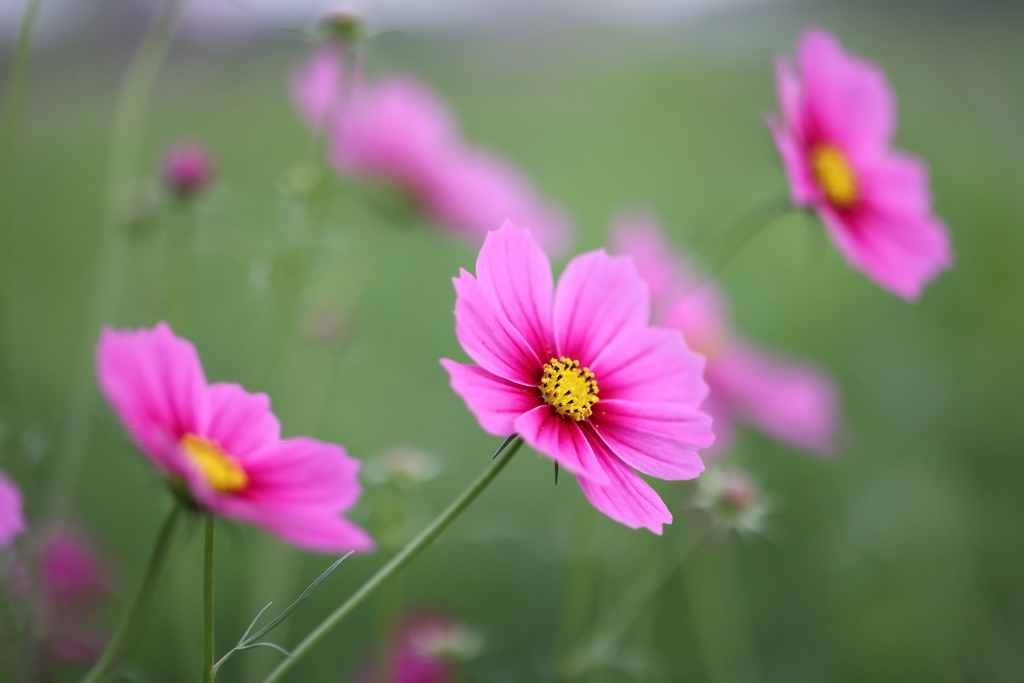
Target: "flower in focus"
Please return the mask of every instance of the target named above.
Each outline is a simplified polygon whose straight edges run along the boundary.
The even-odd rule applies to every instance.
[[[946,227],[932,212],[927,167],[921,160],[890,148],[896,122],[895,100],[882,70],[876,65],[847,54],[835,37],[818,28],[804,32],[797,48],[796,76],[788,59],[778,61],[776,75],[782,120],[770,117],[767,121],[789,180],[792,203],[815,209],[840,252],[849,262],[883,287],[908,300],[917,299],[928,282],[952,264],[953,256]]]
[[[651,289],[656,323],[681,332],[689,346],[707,359],[705,377],[711,392],[704,407],[714,418],[717,451],[731,442],[735,421],[740,420],[783,442],[814,453],[827,454],[834,450],[840,420],[837,391],[831,379],[824,373],[808,365],[780,357],[735,337],[730,330],[724,297],[712,281],[698,282],[697,277],[685,260],[675,255],[654,219],[647,216],[622,217],[612,228],[612,244],[616,252],[631,255],[640,273]]]
[[[26,530],[26,525],[23,513],[23,501],[18,487],[4,474],[0,471],[0,548],[9,547],[14,539]]]
[[[207,382],[193,344],[176,336],[164,322],[151,329],[127,331],[104,329],[96,354],[100,387],[136,443],[179,493],[205,511],[253,524],[295,545],[318,552],[367,551],[374,545],[366,532],[339,515],[352,507],[362,492],[357,478],[360,462],[348,456],[343,447],[303,437],[281,439],[279,425],[266,394],[250,394],[237,384]]]
[[[485,431],[500,436],[518,433],[526,443],[576,475],[586,497],[599,511],[632,528],[645,527],[658,534],[673,519],[662,499],[634,470],[662,479],[674,480],[695,478],[704,468],[696,450],[712,445],[711,419],[699,407],[708,393],[702,374],[704,359],[688,349],[681,334],[648,326],[649,294],[630,259],[596,251],[577,256],[567,266],[555,289],[548,260],[529,231],[506,222],[500,230],[488,234],[477,260],[475,277],[464,270],[454,281],[457,296],[455,310],[457,339],[476,365],[466,365],[442,358],[454,391],[462,397]]]
[[[374,82],[362,82],[359,65],[346,69],[341,49],[334,44],[323,45],[291,76],[291,95],[300,113],[313,130],[327,135],[329,161],[334,168],[345,175],[385,179],[405,191],[426,214],[459,236],[475,241],[506,219],[528,226],[547,249],[560,250],[569,242],[569,227],[561,211],[544,200],[524,175],[496,153],[470,146],[461,138],[455,118],[446,105],[426,86],[410,77],[396,77]]]
[[[387,674],[378,676],[369,671],[361,678],[367,683],[447,683],[456,679],[453,663],[470,660],[478,654],[483,644],[483,638],[479,633],[444,615],[411,613],[404,617],[390,638],[386,655]]]
[[[178,197],[187,198],[200,194],[209,186],[215,173],[215,166],[207,150],[197,143],[185,142],[175,144],[166,151],[162,164],[164,182]]]

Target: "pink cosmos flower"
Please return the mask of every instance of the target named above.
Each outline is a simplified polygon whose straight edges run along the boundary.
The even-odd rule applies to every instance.
[[[177,143],[169,148],[165,154],[163,161],[163,174],[165,183],[177,195],[182,198],[194,196],[205,190],[212,182],[215,171],[214,164],[207,150],[196,142]]]
[[[680,334],[648,326],[650,296],[630,259],[594,251],[572,259],[554,288],[549,262],[530,232],[507,221],[499,231],[489,233],[477,258],[476,277],[464,270],[454,281],[456,292],[456,335],[464,350],[478,365],[465,365],[443,358],[441,362],[450,375],[452,389],[462,397],[485,431],[497,435],[520,434],[526,443],[576,475],[586,497],[599,511],[632,528],[646,527],[657,534],[673,518],[657,493],[634,471],[669,480],[695,478],[704,468],[696,450],[712,445],[711,419],[699,408],[708,391],[702,376],[703,358],[688,349]]]
[[[837,391],[831,379],[824,373],[810,366],[783,358],[737,338],[730,329],[724,297],[712,281],[699,283],[693,270],[685,260],[673,254],[673,249],[664,238],[656,220],[648,216],[621,218],[612,229],[612,243],[615,251],[631,255],[652,292],[656,323],[681,332],[689,345],[708,360],[704,374],[711,392],[704,407],[714,418],[717,450],[731,442],[735,421],[744,421],[782,442],[824,455],[833,451],[840,420]]]
[[[266,394],[250,394],[237,384],[207,383],[193,344],[176,336],[164,322],[154,328],[135,331],[104,330],[96,353],[100,386],[136,444],[174,485],[207,512],[251,523],[297,546],[318,552],[367,551],[374,545],[363,530],[339,515],[352,507],[362,492],[357,478],[360,462],[348,456],[342,447],[303,437],[281,439],[279,425]]]
[[[14,539],[26,530],[26,525],[23,514],[23,504],[21,494],[17,486],[4,474],[0,471],[0,549],[10,546]]]
[[[778,61],[776,74],[782,121],[770,116],[767,120],[788,177],[792,202],[801,207],[814,207],[840,252],[853,267],[861,270],[883,287],[908,300],[916,299],[930,280],[953,264],[953,256],[946,227],[932,212],[927,166],[919,159],[890,148],[896,122],[895,100],[881,68],[846,53],[836,38],[817,28],[803,33],[797,49],[797,77],[788,59]]]
[[[462,139],[454,116],[446,105],[424,85],[409,77],[397,77],[375,82],[362,82],[359,66],[346,70],[339,47],[326,44],[313,53],[308,62],[295,71],[290,82],[292,97],[303,118],[314,131],[327,133],[329,146],[328,155],[333,168],[346,175],[386,179],[407,192],[425,213],[461,237],[476,240],[507,218],[530,227],[544,246],[556,250],[566,247],[570,230],[561,211],[544,200],[518,170],[494,152],[471,147]]]
[[[376,673],[372,667],[366,667],[359,678],[362,683],[448,683],[455,680],[455,662],[467,660],[476,655],[483,643],[482,636],[446,615],[432,612],[411,612],[406,614],[391,635],[386,654],[386,672]]]

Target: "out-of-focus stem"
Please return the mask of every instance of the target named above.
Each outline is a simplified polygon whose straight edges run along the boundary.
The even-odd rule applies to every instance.
[[[102,654],[82,680],[82,683],[97,683],[103,680],[106,674],[113,665],[128,636],[132,635],[138,628],[138,621],[149,601],[154,589],[171,541],[175,524],[180,514],[180,507],[176,504],[162,526],[145,574],[139,589]]]
[[[284,674],[349,614],[382,585],[395,575],[436,539],[451,522],[461,514],[504,468],[522,445],[522,439],[517,437],[507,442],[504,450],[479,477],[418,535],[412,540],[306,637],[294,650],[291,657],[285,660],[265,679],[264,683],[279,681]]]
[[[28,0],[22,19],[12,60],[7,89],[0,107],[0,377],[5,385],[5,391],[10,393],[15,385],[6,375],[9,368],[13,367],[13,361],[10,357],[11,312],[10,297],[13,256],[13,240],[14,220],[12,207],[10,181],[13,176],[15,157],[15,142],[20,124],[26,87],[32,35],[41,0]]]
[[[207,513],[205,523],[203,596],[204,618],[203,679],[204,683],[212,683],[215,675],[214,665],[214,623],[213,600],[214,534],[214,516]]]
[[[145,122],[145,114],[156,76],[171,42],[175,22],[184,0],[167,0],[161,13],[150,26],[133,58],[120,90],[114,113],[108,164],[104,213],[102,219],[99,250],[94,286],[88,306],[85,335],[76,349],[89,350],[82,357],[75,378],[63,436],[63,461],[53,477],[48,503],[51,518],[58,519],[63,516],[69,504],[85,458],[98,406],[98,395],[95,389],[92,351],[100,326],[115,314],[124,277],[127,246],[118,215],[125,186],[132,178],[137,169]]]

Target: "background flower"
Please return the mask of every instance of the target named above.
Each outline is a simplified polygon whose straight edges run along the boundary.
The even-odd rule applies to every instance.
[[[17,536],[24,532],[26,528],[23,512],[23,503],[20,490],[4,473],[0,472],[0,548],[9,546]]]
[[[372,541],[363,530],[339,515],[353,506],[362,492],[357,478],[360,462],[348,456],[342,447],[303,437],[280,439],[280,426],[266,394],[248,394],[238,384],[207,383],[195,349],[189,342],[175,336],[164,322],[152,330],[124,331],[104,329],[97,352],[97,368],[101,388],[138,446],[170,481],[183,488],[199,507],[216,514],[252,523],[300,547],[321,552],[364,551],[372,548]]]
[[[792,200],[796,205],[814,207],[833,241],[847,260],[885,288],[911,301],[919,297],[925,285],[954,261],[945,225],[932,214],[927,167],[920,160],[890,148],[896,121],[895,100],[880,67],[848,55],[832,35],[819,29],[809,29],[802,34],[797,51],[797,76],[788,60],[779,60],[776,74],[782,121],[770,116],[767,120],[789,180]]]

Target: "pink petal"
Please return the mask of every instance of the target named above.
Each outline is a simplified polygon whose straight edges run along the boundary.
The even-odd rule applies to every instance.
[[[782,441],[813,452],[827,454],[834,450],[839,423],[838,394],[833,382],[827,375],[807,365],[799,364],[747,347],[733,347],[709,365],[708,380],[712,387],[712,395],[738,417],[750,422],[762,431]]]
[[[638,272],[648,286],[656,319],[663,317],[669,299],[673,298],[683,283],[686,266],[675,254],[671,245],[665,237],[656,218],[648,213],[619,215],[613,222],[610,239],[614,253],[631,256]]]
[[[818,211],[830,235],[845,258],[855,267],[863,271],[881,286],[910,301],[917,300],[925,285],[954,262],[947,230],[939,219],[927,216],[911,217],[878,213],[871,209],[841,216],[827,207],[819,207]]]
[[[187,433],[199,434],[207,421],[208,407],[205,377],[194,347],[186,340],[176,337],[166,323],[161,322],[153,330],[119,331],[109,328],[103,329],[97,351],[97,372],[101,389],[138,445],[165,471],[178,470],[178,442]]]
[[[289,83],[289,88],[293,102],[311,129],[319,131],[332,116],[340,111],[343,64],[341,50],[333,45],[325,44],[316,50],[303,65],[293,71]]]
[[[705,467],[696,449],[710,447],[714,442],[710,417],[699,409],[668,403],[644,403],[610,399],[598,401],[592,421],[593,428],[615,455],[631,467],[651,476],[667,480],[682,480],[695,478]]]
[[[291,514],[257,506],[237,507],[232,512],[231,516],[259,527],[289,543],[313,552],[338,554],[350,551],[368,552],[374,549],[375,544],[366,531],[343,517],[321,513],[299,514]]]
[[[809,205],[813,200],[821,196],[821,192],[813,177],[807,160],[809,152],[798,143],[792,130],[784,126],[772,117],[766,117],[765,121],[771,133],[781,160],[789,184],[790,198],[793,204],[801,207]]]
[[[210,416],[203,435],[219,444],[224,451],[244,462],[248,455],[280,440],[280,423],[270,408],[270,398],[265,394],[250,394],[237,384],[216,383],[209,386]]]
[[[635,472],[611,453],[600,438],[595,435],[591,439],[593,450],[608,478],[608,485],[603,485],[585,478],[577,478],[585,495],[592,505],[610,518],[634,529],[643,527],[661,536],[663,524],[672,523],[672,516],[658,494]]]
[[[453,278],[457,297],[455,306],[456,336],[466,353],[478,364],[488,371],[505,379],[527,386],[538,386],[544,362],[539,359],[535,352],[515,327],[499,312],[484,293],[478,281],[465,270],[461,270],[459,278]]]
[[[865,164],[857,169],[858,179],[863,200],[873,211],[884,214],[913,217],[930,215],[932,208],[928,167],[924,162],[908,154],[896,151],[889,151],[885,156],[874,159],[871,164]]]
[[[14,539],[27,529],[23,513],[23,503],[20,491],[16,485],[4,474],[0,472],[0,548],[9,547]]]
[[[787,58],[780,58],[775,61],[775,73],[776,91],[782,117],[782,124],[791,134],[795,143],[799,146],[803,146],[807,141],[805,137],[805,130],[803,89],[800,82],[794,73],[792,61]]]
[[[252,456],[244,465],[250,484],[240,495],[250,503],[284,512],[302,512],[319,509],[332,513],[345,511],[352,507],[361,494],[358,472],[361,466],[360,461],[349,456],[343,447],[305,437],[293,437],[279,442]]]
[[[874,64],[847,54],[834,36],[820,29],[809,29],[800,38],[797,53],[798,67],[802,81],[807,118],[806,123],[808,134],[840,147],[857,158],[886,147],[891,140],[896,124],[895,100],[882,69]]]
[[[555,295],[554,312],[554,327],[558,356],[567,356],[588,366],[608,345],[621,336],[644,328],[649,318],[650,296],[647,288],[629,257],[611,257],[602,251],[594,251],[576,257],[568,264],[559,281]]]
[[[591,445],[576,421],[558,415],[556,411],[545,404],[521,415],[514,422],[515,429],[527,444],[540,453],[550,457],[571,472],[583,479],[587,479],[602,483],[607,482],[608,478],[603,469],[595,458]]]
[[[595,375],[599,390],[599,406],[605,399],[616,399],[646,403],[670,403],[695,408],[699,407],[707,395],[708,390],[703,378],[704,358],[686,347],[682,335],[672,330],[653,328],[642,328],[628,335],[622,335],[606,348],[590,366]]]
[[[441,364],[449,372],[451,387],[465,402],[484,430],[496,436],[506,436],[515,432],[514,422],[517,417],[541,404],[542,400],[533,389],[500,378],[478,366],[460,364],[447,359],[442,359]]]
[[[480,251],[476,264],[476,276],[481,289],[496,311],[516,329],[538,356],[546,361],[555,351],[551,325],[553,284],[550,263],[529,230],[518,228],[509,221],[505,221],[500,230],[489,232]]]

